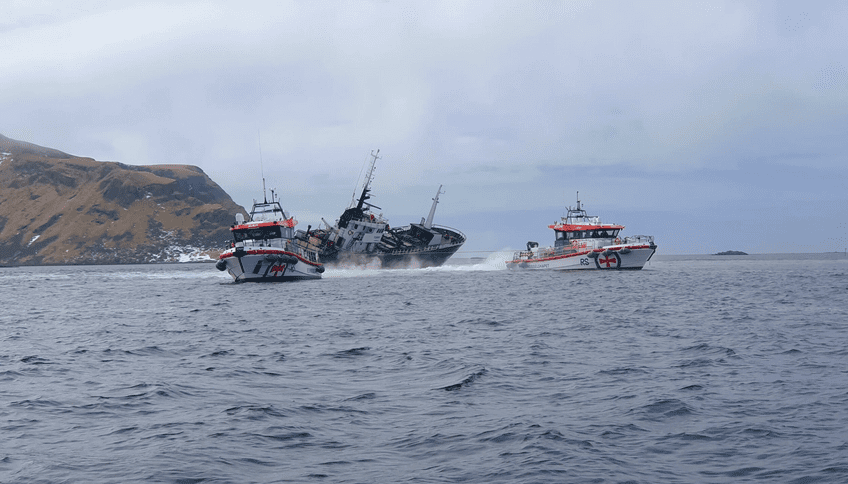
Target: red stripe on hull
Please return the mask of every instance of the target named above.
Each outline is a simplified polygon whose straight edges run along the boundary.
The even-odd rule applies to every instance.
[[[619,251],[623,249],[629,249],[633,250],[640,249],[649,249],[650,245],[642,245],[640,246],[627,246],[603,248],[594,249],[589,251],[578,252],[570,254],[566,254],[552,257],[548,257],[540,259],[516,259],[506,262],[509,263],[516,263],[527,262],[525,263],[542,262],[556,260],[584,255],[586,255],[592,252],[599,253],[607,251]]]
[[[307,264],[318,267],[322,266],[322,264],[310,261],[297,254],[283,250],[278,250],[259,249],[255,250],[246,250],[243,255],[262,255],[266,254],[283,255],[289,255],[294,257]],[[218,258],[222,260],[232,257],[236,257],[234,252],[228,252],[230,251],[222,253]]]

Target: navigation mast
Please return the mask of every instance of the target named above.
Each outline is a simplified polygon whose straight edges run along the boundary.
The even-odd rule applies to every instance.
[[[439,195],[445,193],[441,191],[443,185],[440,185],[436,195],[433,199],[433,203],[430,210],[429,214],[424,225],[425,228],[429,229],[431,228],[437,204],[439,203]]]
[[[378,148],[375,153],[372,149],[371,156],[372,159],[368,170],[366,174],[363,189],[356,208],[362,210],[363,206],[366,205],[379,209],[380,208],[366,202],[366,200],[370,199],[370,185],[373,179],[376,161],[380,159],[379,154],[380,150]]]

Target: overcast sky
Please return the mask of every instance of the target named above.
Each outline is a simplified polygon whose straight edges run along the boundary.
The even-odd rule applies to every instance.
[[[373,199],[394,226],[425,217],[439,184],[445,186],[435,221],[467,233],[466,254],[522,247],[528,239],[551,245],[554,235],[547,227],[575,203],[576,191],[591,214],[627,226],[626,234],[654,234],[662,254],[708,253],[732,249],[756,253],[845,251],[848,238],[848,2],[703,1],[670,2],[552,1],[400,1],[138,2],[5,0],[0,10],[0,134],[98,160],[138,164],[197,164],[243,206],[261,197],[260,150],[268,186],[278,188],[284,205],[303,225],[335,220],[348,204],[370,150],[380,148]]]

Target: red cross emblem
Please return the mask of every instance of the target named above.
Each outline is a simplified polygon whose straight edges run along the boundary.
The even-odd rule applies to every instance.
[[[597,260],[599,268],[616,268],[619,262],[618,258],[616,254],[612,253],[607,256],[599,256]]]

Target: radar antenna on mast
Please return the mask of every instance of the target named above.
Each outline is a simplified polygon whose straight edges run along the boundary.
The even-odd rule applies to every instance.
[[[268,203],[265,184],[264,171],[262,156],[261,141],[261,132],[258,131],[259,154],[260,162],[260,171],[262,179],[263,197],[265,203]]]

